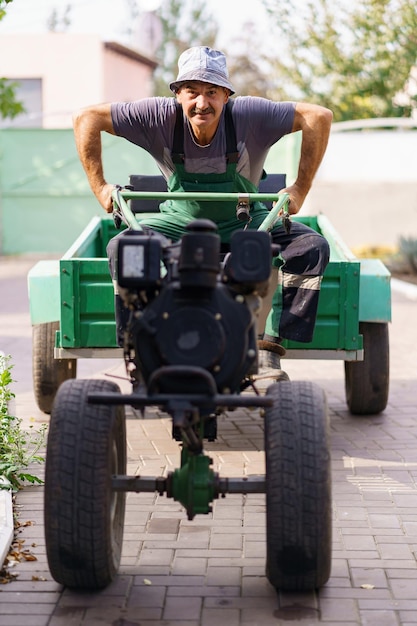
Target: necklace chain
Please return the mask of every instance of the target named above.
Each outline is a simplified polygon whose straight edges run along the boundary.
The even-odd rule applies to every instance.
[[[207,144],[203,145],[199,144],[196,140],[194,134],[194,133],[189,122],[187,119],[187,123],[191,138],[194,144],[198,147],[202,148],[206,148],[210,147],[211,143],[211,142]]]
[[[206,148],[210,146],[211,144],[211,142],[207,144],[203,145],[200,144],[195,140],[193,132],[191,130],[191,136],[193,143],[197,146],[201,148]]]

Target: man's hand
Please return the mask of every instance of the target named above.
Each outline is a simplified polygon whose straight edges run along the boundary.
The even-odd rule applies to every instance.
[[[293,215],[297,214],[300,210],[305,198],[305,196],[299,189],[296,184],[294,184],[281,190],[277,193],[281,194],[286,193],[290,196],[287,205],[288,214]],[[283,211],[281,209],[279,215],[282,215]]]
[[[115,185],[107,183],[97,192],[96,196],[101,205],[107,213],[112,213],[113,207],[112,194],[115,188]]]

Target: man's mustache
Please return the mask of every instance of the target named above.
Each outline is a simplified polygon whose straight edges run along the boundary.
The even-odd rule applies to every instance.
[[[214,113],[214,111],[211,106],[204,109],[201,109],[197,107],[196,106],[193,110],[192,108],[192,114],[196,115],[201,114]]]

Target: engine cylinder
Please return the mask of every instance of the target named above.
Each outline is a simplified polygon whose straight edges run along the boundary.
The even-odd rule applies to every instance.
[[[187,227],[187,233],[183,235],[181,242],[181,249],[178,268],[180,282],[182,287],[207,288],[215,288],[220,267],[220,238],[217,232],[217,228],[215,224],[209,220],[193,220]]]

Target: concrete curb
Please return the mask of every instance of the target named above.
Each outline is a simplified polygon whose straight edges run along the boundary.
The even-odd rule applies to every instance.
[[[0,570],[6,558],[13,540],[14,532],[13,507],[12,498],[12,493],[10,489],[5,489],[1,488],[0,491]],[[7,485],[7,480],[0,476],[0,483],[3,485]]]
[[[406,296],[409,300],[417,300],[417,285],[400,280],[399,279],[391,278],[391,290]]]
[[[13,540],[14,532],[12,492],[11,489],[4,488],[0,488],[0,570],[8,553]],[[9,485],[9,482],[2,476],[0,476],[0,485]],[[0,351],[0,356],[4,356],[4,353]]]

